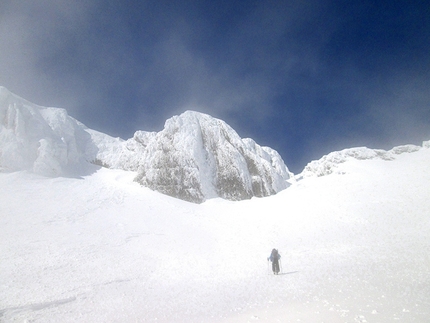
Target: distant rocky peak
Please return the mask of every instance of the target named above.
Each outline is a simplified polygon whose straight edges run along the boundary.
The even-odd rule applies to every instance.
[[[205,114],[193,111],[187,111],[180,115],[173,117],[166,121],[164,129],[157,134],[147,148],[150,152],[140,165],[137,181],[143,185],[172,196],[179,197],[194,202],[203,202],[206,198],[217,197],[233,200],[247,199],[256,196],[262,197],[274,194],[287,187],[287,181],[291,175],[279,155],[269,148],[260,147],[253,141],[248,139],[242,140],[236,132],[225,122]]]

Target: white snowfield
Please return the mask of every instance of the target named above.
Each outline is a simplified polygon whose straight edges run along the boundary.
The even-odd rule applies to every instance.
[[[355,147],[332,153],[308,164],[295,181],[277,152],[267,147],[260,147],[252,139],[242,139],[224,122],[205,115],[189,111],[167,121],[164,130],[157,133],[139,131],[127,141],[89,129],[62,109],[41,107],[20,98],[0,86],[0,322],[373,322],[428,322],[430,315],[430,167],[430,140],[421,147],[410,145],[396,147],[389,151]],[[139,185],[135,180],[154,188],[176,174],[186,177],[187,192],[204,203],[197,205],[166,196]],[[267,258],[274,247],[280,250],[283,272],[277,276],[271,274]],[[248,197],[251,190],[263,194],[280,192],[273,196],[233,202],[214,197],[219,196],[234,198],[237,192]],[[219,182],[244,189],[231,191]],[[170,166],[169,176],[160,176],[166,167]],[[124,170],[96,167],[89,162]],[[171,153],[156,159],[162,149]]]
[[[399,154],[389,159],[365,159],[347,158],[336,166],[336,172],[320,177],[306,177],[274,196],[235,202],[212,198],[201,204],[192,204],[160,194],[133,182],[136,173],[95,167],[83,177],[45,177],[26,171],[0,173],[0,322],[310,322],[429,322],[430,314],[430,149],[427,141],[422,148]],[[271,275],[267,258],[273,247],[280,249],[282,272],[279,276]]]

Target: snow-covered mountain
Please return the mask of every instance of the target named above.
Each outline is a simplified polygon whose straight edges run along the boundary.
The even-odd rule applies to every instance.
[[[274,150],[268,147],[262,147],[249,138],[242,139],[234,130],[223,121],[202,113],[191,111],[187,111],[179,116],[175,116],[167,120],[163,130],[157,133],[153,132],[137,131],[131,139],[123,142],[92,130],[88,130],[98,148],[96,159],[97,163],[107,167],[138,171],[136,181],[147,187],[171,196],[194,202],[202,202],[208,198],[219,197],[231,200],[237,200],[248,199],[254,196],[261,197],[275,194],[289,186],[287,180],[293,180],[293,174],[289,172],[280,155]]]
[[[187,111],[179,116],[175,116],[166,121],[164,129],[157,133],[153,132],[137,131],[132,138],[126,141],[120,141],[88,129],[98,148],[96,159],[99,164],[107,167],[138,171],[136,181],[147,187],[171,196],[194,202],[202,202],[208,198],[219,197],[231,200],[240,200],[250,198],[254,196],[261,197],[275,194],[289,186],[287,180],[293,179],[293,174],[289,172],[280,155],[274,150],[268,147],[262,147],[249,138],[241,139],[237,133],[223,121],[202,113]]]
[[[153,132],[137,131],[133,138],[126,141],[89,129],[68,115],[64,109],[40,107],[14,95],[1,86],[0,91],[0,165],[3,171],[30,170],[41,175],[56,176],[74,174],[83,174],[91,162],[105,167],[137,171],[136,182],[162,193],[189,201],[200,203],[208,198],[219,197],[231,200],[249,199],[254,196],[261,197],[275,194],[289,186],[287,181],[293,177],[277,152],[268,147],[261,147],[251,139],[243,139],[230,127],[224,122],[205,114],[189,111],[166,121],[164,129],[157,133]]]
[[[145,186],[169,195],[179,197],[185,200],[196,202],[201,202],[207,198],[220,197],[231,200],[239,200],[248,199],[254,196],[261,197],[275,194],[287,187],[287,181],[290,177],[288,170],[279,154],[271,148],[258,146],[252,139],[241,139],[235,131],[224,122],[207,115],[191,111],[187,111],[181,115],[167,120],[164,129],[155,135],[140,134],[135,136],[134,140],[145,146],[145,154],[139,165],[139,173],[136,180]]]

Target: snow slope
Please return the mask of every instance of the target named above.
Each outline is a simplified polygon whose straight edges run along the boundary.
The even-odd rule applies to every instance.
[[[94,169],[92,174],[79,179],[62,177],[48,178],[25,171],[0,174],[0,322],[339,322],[427,322],[430,315],[430,201],[428,197],[430,182],[430,149],[422,148],[416,151],[395,155],[392,160],[350,158],[336,165],[337,171],[322,177],[306,177],[274,196],[235,202],[214,198],[201,204],[192,204],[160,194],[133,182],[136,173],[102,168]],[[275,276],[269,273],[267,259],[272,247],[278,247],[282,256],[283,275]]]

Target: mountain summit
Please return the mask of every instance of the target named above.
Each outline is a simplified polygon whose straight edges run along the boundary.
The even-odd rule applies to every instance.
[[[111,168],[119,168],[139,172],[135,180],[141,184],[152,189],[168,195],[192,202],[199,203],[209,198],[219,197],[230,200],[239,200],[248,199],[254,196],[261,197],[272,195],[284,189],[288,186],[287,180],[293,177],[277,152],[269,147],[261,147],[249,138],[243,139],[225,122],[205,114],[193,111],[187,111],[180,115],[172,117],[165,122],[164,129],[157,133],[153,132],[137,131],[132,139],[122,142],[94,131],[89,131],[98,147],[96,159],[99,164]]]
[[[260,146],[251,139],[243,139],[229,126],[223,121],[195,111],[187,111],[166,121],[164,129],[158,133],[154,132],[137,131],[131,139],[124,141],[88,128],[78,121],[68,115],[65,109],[40,107],[13,94],[3,87],[0,87],[0,171],[27,170],[47,176],[81,175],[91,163],[110,168],[129,170],[137,172],[136,181],[145,186],[162,193],[188,201],[199,203],[209,198],[219,197],[231,200],[240,200],[276,194],[288,186],[287,180],[292,177],[281,157],[274,149]]]
[[[218,196],[230,200],[239,200],[248,199],[254,196],[261,197],[275,194],[286,188],[290,174],[279,154],[271,148],[258,146],[252,139],[241,139],[237,133],[223,121],[204,114],[192,111],[187,111],[166,121],[164,129],[152,137],[146,145],[145,158],[141,160],[138,171],[137,181],[142,184],[160,192],[194,202],[200,202],[207,198]]]

